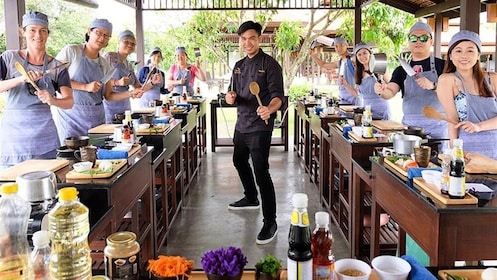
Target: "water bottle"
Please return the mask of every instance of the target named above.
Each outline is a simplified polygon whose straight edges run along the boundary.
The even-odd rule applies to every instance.
[[[32,239],[34,247],[30,257],[33,269],[34,275],[34,280],[49,280],[49,264],[51,252],[49,235],[49,231],[42,230],[34,233]]]
[[[17,194],[19,186],[15,183],[2,184],[0,188],[1,197],[0,198],[0,279],[5,280],[32,280],[31,264],[29,259],[30,249],[27,237],[27,231],[29,218],[31,211],[31,207],[29,203],[24,200]]]
[[[311,239],[312,243],[313,269],[313,280],[333,280],[334,262],[334,255],[332,254],[332,250],[333,240],[331,231],[329,229],[329,213],[320,211],[315,213],[316,228],[313,232]]]
[[[92,262],[89,245],[87,238],[90,230],[89,221],[89,209],[79,201],[77,188],[71,187],[67,187],[59,190],[59,201],[49,213],[49,233],[52,244],[52,248],[49,266],[50,274],[50,279],[57,280],[75,279],[82,280],[91,279],[92,275]]]
[[[289,240],[289,245],[287,263],[288,280],[308,280],[312,279],[312,261],[311,238],[311,232],[309,223],[309,219],[307,211],[308,198],[306,194],[300,193],[295,193],[292,197],[293,210],[291,216],[291,222],[288,240]]]

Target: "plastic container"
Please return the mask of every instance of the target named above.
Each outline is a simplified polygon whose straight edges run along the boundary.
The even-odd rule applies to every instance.
[[[308,211],[307,213],[308,198],[306,194],[302,193],[295,193],[292,197],[293,210],[291,216],[291,222],[288,239],[289,241],[289,245],[287,263],[288,280],[312,279],[312,261],[311,238],[311,232],[309,222]]]
[[[20,280],[31,280],[32,276],[31,265],[29,257],[31,252],[27,237],[27,231],[29,218],[31,211],[31,207],[29,203],[21,198],[18,194],[18,185],[15,183],[2,184],[0,188],[1,197],[0,198],[0,279],[5,280],[9,280],[13,279]]]
[[[34,232],[32,239],[34,247],[30,257],[33,269],[34,277],[35,280],[49,280],[49,266],[51,251],[50,245],[49,232],[44,230]]]
[[[72,187],[67,187],[59,190],[59,201],[49,213],[49,232],[52,248],[49,267],[50,271],[50,279],[58,280],[67,279],[75,279],[82,280],[91,279],[92,275],[92,262],[89,245],[87,240],[90,228],[89,223],[89,209],[79,201],[77,196],[78,192],[76,188]]]
[[[328,213],[320,211],[315,213],[316,228],[313,232],[311,239],[312,243],[313,269],[313,280],[329,280],[333,279],[334,263],[334,256],[332,252],[333,239],[331,231],[329,229],[329,220],[330,218]]]
[[[132,232],[118,232],[106,237],[107,245],[104,250],[105,258],[105,274],[111,279],[126,279],[139,280],[139,258],[140,246],[136,240],[136,235]]]

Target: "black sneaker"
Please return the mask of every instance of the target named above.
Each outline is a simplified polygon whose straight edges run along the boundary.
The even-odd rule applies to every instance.
[[[260,207],[259,201],[257,200],[253,201],[249,201],[246,197],[243,198],[230,204],[229,203],[228,209],[232,210],[259,209]]]
[[[256,240],[256,244],[262,245],[270,243],[276,236],[278,232],[277,226],[276,222],[267,223],[265,222],[261,230],[258,235]]]

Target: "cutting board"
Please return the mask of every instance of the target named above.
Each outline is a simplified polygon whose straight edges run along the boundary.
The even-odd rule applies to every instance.
[[[406,168],[405,170],[403,167],[396,164],[385,158],[384,161],[384,166],[389,170],[404,180],[407,180],[408,177],[408,173]],[[436,165],[430,162],[427,168],[433,168],[437,167]]]
[[[348,134],[349,137],[355,141],[361,143],[368,143],[377,142],[377,138],[376,137],[370,138],[364,138],[361,136],[359,136],[352,131],[349,131]]]
[[[465,158],[469,160],[465,166],[465,172],[471,174],[497,174],[497,160],[488,157],[481,154],[475,153],[466,153]]]
[[[342,105],[338,107],[340,108],[339,109],[344,112],[349,112],[349,113],[353,112],[354,108],[358,107],[354,105]]]
[[[392,130],[401,130],[405,128],[406,127],[402,124],[391,120],[373,120],[372,123],[373,127],[375,127],[380,130],[387,130],[385,131]]]
[[[120,159],[116,160],[97,160],[96,163],[96,167],[91,170],[95,172],[95,174],[91,174],[90,172],[85,172],[83,173],[77,172],[74,170],[69,171],[66,175],[66,179],[90,179],[107,178],[112,176],[120,169],[127,164],[127,159]],[[98,164],[104,161],[108,161],[112,162],[113,166],[113,168],[111,172],[107,172],[103,173],[100,171],[98,171]]]
[[[478,204],[478,199],[471,194],[467,193],[463,199],[451,199],[446,195],[442,195],[438,187],[431,183],[426,182],[424,179],[418,177],[413,179],[414,185],[417,189],[424,193],[431,198],[436,200],[446,205],[457,205]]]
[[[37,171],[50,171],[54,172],[61,169],[69,164],[69,160],[57,159],[46,160],[36,159],[30,159],[15,165],[3,170],[0,170],[0,180],[6,180],[10,181],[10,180],[14,181],[18,176],[27,173]]]
[[[120,126],[122,126],[118,124],[103,124],[96,127],[92,128],[87,132],[90,134],[113,134],[114,132],[114,128]],[[165,132],[169,127],[169,124],[165,124],[164,126],[158,127],[153,127],[145,129],[137,129],[136,132],[137,135],[146,135],[157,134]]]
[[[450,270],[439,270],[438,273],[439,278],[443,280],[447,280],[447,278],[444,273],[449,273],[449,274],[462,277],[466,277],[470,280],[480,280],[481,278],[481,274],[483,271],[483,269],[454,269]]]
[[[154,107],[151,107],[147,108],[139,108],[132,111],[132,113],[142,114],[146,114],[153,113],[155,112],[155,108]]]

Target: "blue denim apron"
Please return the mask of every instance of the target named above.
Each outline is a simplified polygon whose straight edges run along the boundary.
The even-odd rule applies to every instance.
[[[150,106],[151,101],[158,100],[160,100],[161,88],[163,88],[165,84],[164,78],[161,82],[153,85],[151,89],[144,92],[140,100],[141,107],[145,108]],[[158,73],[162,75],[161,71],[157,68],[154,68],[158,71],[155,73]],[[152,71],[152,68],[149,70]],[[152,79],[152,77],[149,78]],[[151,76],[153,75],[152,73]]]
[[[374,85],[376,82],[375,76],[370,76],[362,79],[362,83],[358,87],[358,89],[363,98],[364,102],[364,106],[371,105],[372,112],[373,114],[373,118],[377,119],[381,119],[388,120],[391,118],[391,114],[389,105],[388,101],[384,99],[377,95],[374,91]]]
[[[352,61],[348,57],[344,66],[344,78],[347,83],[351,86],[353,87],[355,84],[355,74],[354,69],[352,65]],[[356,97],[354,96],[349,92],[347,90],[343,85],[339,85],[338,90],[339,88],[339,96],[342,102],[349,104],[356,104]],[[341,58],[338,64],[339,68],[340,69],[342,62]]]
[[[116,80],[129,76],[129,85],[128,86],[113,86],[113,92],[125,92],[129,90],[129,86],[130,85],[134,85],[136,80],[136,76],[134,74],[133,69],[130,64],[126,61],[122,61],[120,57],[119,53],[109,53],[110,59],[110,63],[111,69],[116,69],[111,79]],[[131,103],[129,98],[117,101],[108,101],[104,99],[103,102],[105,110],[105,117],[106,123],[112,123],[113,118],[116,113],[123,113],[127,110],[131,110]]]

